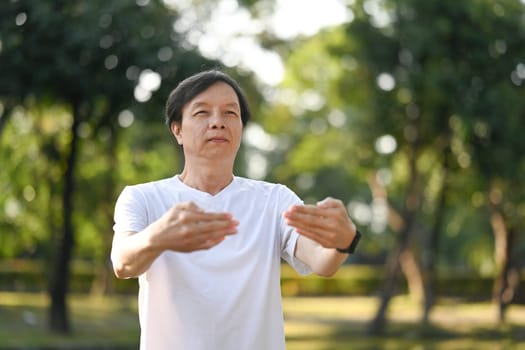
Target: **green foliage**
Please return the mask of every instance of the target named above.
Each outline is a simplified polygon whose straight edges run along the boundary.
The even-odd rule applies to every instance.
[[[368,235],[362,243],[363,259],[380,262],[393,244],[397,229],[370,218],[377,217],[369,184],[376,177],[386,188],[391,206],[399,211],[406,205],[407,189],[415,180],[409,168],[413,159],[422,203],[417,213],[416,244],[424,243],[435,220],[444,178],[447,184],[446,207],[439,243],[440,267],[490,273],[494,271],[492,234],[487,209],[489,188],[495,188],[510,224],[521,233],[525,226],[525,202],[521,176],[525,171],[525,139],[521,135],[525,129],[525,51],[524,4],[518,0],[432,1],[409,0],[355,1],[349,5],[355,17],[351,22],[287,44],[286,76],[272,104],[263,104],[250,76],[232,72],[246,89],[257,122],[279,139],[277,148],[267,154],[270,172],[266,179],[285,183],[310,203],[329,195],[342,199],[350,209],[363,204],[370,212],[355,217]],[[172,175],[182,164],[182,158],[162,121],[164,100],[178,80],[197,70],[218,65],[200,57],[172,27],[178,14],[159,1],[3,1],[0,9],[0,122],[6,123],[0,134],[0,257],[48,257],[62,225],[61,200],[66,157],[71,142],[72,106],[77,103],[84,116],[78,131],[81,137],[75,202],[76,256],[104,262],[111,237],[113,202],[123,186]],[[149,70],[160,74],[161,84],[144,103],[134,97],[141,73]],[[387,134],[396,141],[394,152],[379,153],[375,143]],[[514,247],[516,256],[522,265],[525,245],[522,239]],[[244,174],[246,159],[240,156],[235,173]],[[257,1],[243,1],[240,5],[258,11]]]
[[[1,241],[0,256],[11,257],[23,254],[47,253],[46,243],[53,235],[56,228],[56,196],[62,171],[60,167],[58,156],[58,150],[65,143],[66,137],[62,127],[68,124],[68,115],[62,108],[52,108],[44,112],[36,108],[29,110],[19,107],[15,109],[1,141],[0,154],[4,170],[0,174],[3,185],[2,194],[0,201],[3,215],[0,215]],[[38,138],[31,135],[38,134]],[[46,156],[54,160],[49,161]]]
[[[216,65],[189,49],[172,27],[177,14],[158,1],[140,2],[119,1],[21,1],[2,2],[0,24],[0,116],[3,125],[0,152],[2,191],[0,198],[0,257],[8,258],[18,256],[49,257],[52,242],[57,239],[63,222],[61,203],[64,173],[72,136],[70,132],[73,106],[78,106],[82,117],[78,130],[81,140],[76,185],[74,224],[77,229],[77,253],[80,257],[105,261],[111,236],[112,215],[115,198],[124,185],[171,174],[179,158],[163,120],[164,101],[170,90],[185,76],[197,70]],[[157,73],[161,84],[137,96],[137,89],[142,85],[141,76],[148,72]]]
[[[346,203],[363,202],[372,209],[368,186],[373,176],[385,187],[390,205],[400,213],[409,205],[407,194],[412,185],[416,186],[420,203],[417,210],[414,244],[424,257],[429,232],[438,220],[443,220],[439,242],[440,264],[446,268],[470,269],[485,273],[494,269],[492,229],[488,219],[486,194],[495,183],[510,226],[522,231],[525,227],[523,207],[525,193],[518,183],[525,166],[522,155],[525,151],[524,138],[520,136],[525,128],[525,67],[523,59],[525,55],[525,5],[517,0],[461,2],[449,1],[357,1],[349,6],[355,18],[346,25],[326,31],[297,43],[287,59],[287,75],[281,88],[286,97],[267,113],[265,125],[274,134],[287,134],[290,146],[282,164],[275,168],[271,176],[290,182],[307,174],[313,187],[297,187],[302,196],[319,198],[322,193],[332,193],[333,182],[350,189],[337,194]],[[385,134],[395,139],[394,153],[381,153],[378,143]],[[391,242],[391,236],[399,229],[392,225],[370,238]],[[443,217],[438,219],[440,193],[445,188],[446,205]],[[366,231],[374,231],[373,218],[361,221],[358,214],[355,219],[362,225],[369,225]],[[516,257],[523,257],[523,242],[514,248]],[[344,171],[346,176],[324,176]]]

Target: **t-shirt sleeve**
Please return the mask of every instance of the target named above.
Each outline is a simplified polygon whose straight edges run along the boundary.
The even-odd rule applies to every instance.
[[[131,186],[126,186],[117,199],[114,212],[114,224],[113,229],[115,234],[127,232],[139,232],[146,228],[148,220],[147,219],[147,209],[143,194],[137,187]]]
[[[281,257],[296,270],[299,274],[304,275],[310,274],[312,272],[310,267],[300,260],[296,258],[294,253],[299,235],[294,228],[286,224],[282,213],[292,205],[297,204],[303,204],[303,201],[292,191],[285,186],[281,186],[280,189],[279,203],[280,213],[280,220],[279,218],[281,237]]]

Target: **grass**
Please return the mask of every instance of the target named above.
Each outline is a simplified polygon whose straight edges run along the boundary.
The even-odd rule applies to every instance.
[[[42,293],[12,293],[0,292],[0,349],[89,349],[96,348],[107,349],[128,348],[132,345],[137,348],[139,331],[137,321],[136,298],[115,296],[111,297],[92,297],[84,295],[75,295],[69,301],[71,312],[71,321],[74,332],[72,336],[52,334],[47,329],[47,314],[48,300],[46,295]]]
[[[509,309],[507,325],[495,326],[495,311],[492,305],[486,302],[467,303],[452,299],[441,300],[432,313],[430,326],[425,326],[419,323],[419,306],[407,297],[401,296],[394,299],[389,309],[389,323],[384,335],[380,337],[367,336],[367,327],[377,307],[378,299],[369,297],[335,298],[301,298],[286,300],[284,306],[286,321],[285,327],[287,338],[287,350],[390,349],[438,350],[466,349],[490,350],[517,349],[525,349],[525,305],[514,305]]]
[[[287,350],[390,349],[425,350],[450,350],[454,349],[501,350],[506,349],[525,350],[525,305],[512,305],[508,312],[508,322],[501,327],[494,323],[496,313],[492,305],[485,302],[467,303],[452,299],[442,299],[432,312],[430,327],[419,324],[419,306],[404,296],[394,298],[389,309],[389,322],[385,334],[380,337],[367,336],[367,326],[377,307],[377,299],[372,297],[284,297],[285,329],[287,340]],[[0,349],[138,349],[139,331],[135,296],[92,297],[84,295],[75,295],[70,298],[71,320],[74,332],[70,337],[50,334],[46,327],[48,299],[44,293],[16,293],[0,292]]]

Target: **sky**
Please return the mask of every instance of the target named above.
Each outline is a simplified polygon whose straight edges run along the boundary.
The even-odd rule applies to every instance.
[[[278,54],[260,47],[253,36],[264,30],[269,30],[282,39],[292,39],[300,35],[305,36],[313,35],[322,28],[339,24],[351,20],[352,16],[347,10],[343,0],[276,0],[276,11],[268,14],[267,18],[260,20],[254,20],[248,11],[239,7],[236,0],[219,0],[210,17],[205,19],[199,18],[199,14],[191,0],[164,0],[168,5],[173,6],[183,14],[175,24],[175,29],[180,32],[185,32],[190,43],[198,48],[204,56],[214,59],[220,59],[226,66],[235,66],[255,72],[261,82],[270,86],[278,84],[283,79],[284,69],[282,61]]]

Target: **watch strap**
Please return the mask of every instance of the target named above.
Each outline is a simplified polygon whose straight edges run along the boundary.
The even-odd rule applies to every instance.
[[[337,251],[341,253],[348,254],[353,254],[361,238],[361,234],[359,230],[356,230],[356,234],[355,234],[354,238],[348,247],[345,249],[336,248]]]

